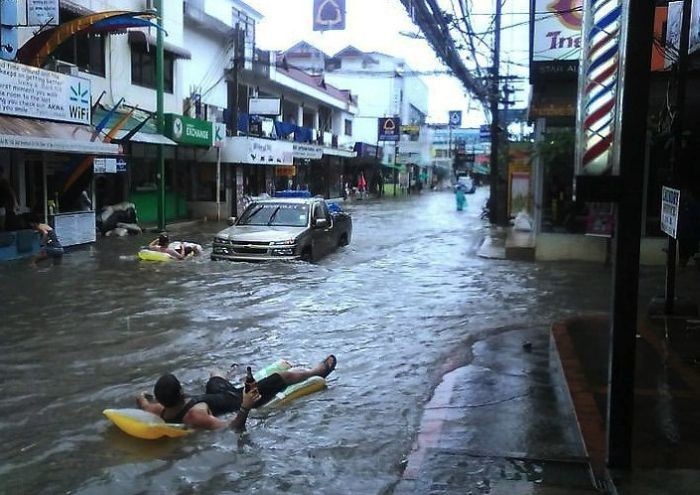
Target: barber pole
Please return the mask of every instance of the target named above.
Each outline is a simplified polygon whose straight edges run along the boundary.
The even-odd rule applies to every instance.
[[[577,130],[577,157],[578,173],[585,175],[601,175],[613,172],[613,143],[615,134],[618,109],[618,91],[619,83],[621,12],[620,0],[584,0],[584,22],[582,42],[582,58],[579,71],[579,88]]]

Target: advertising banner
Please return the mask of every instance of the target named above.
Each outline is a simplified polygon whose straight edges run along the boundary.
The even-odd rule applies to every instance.
[[[581,44],[582,10],[582,0],[534,0],[534,7],[532,57],[533,62],[541,61],[546,62],[579,59]]]
[[[87,125],[91,124],[91,86],[89,80],[64,74],[53,72],[8,61],[0,60],[0,114],[60,121]]]

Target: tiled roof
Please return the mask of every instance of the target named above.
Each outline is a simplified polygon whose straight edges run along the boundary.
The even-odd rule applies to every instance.
[[[286,63],[286,59],[282,55],[278,54],[277,59],[277,71],[286,75],[291,78],[308,86],[312,87],[333,97],[349,103],[355,103],[349,90],[342,90],[330,84],[326,83],[323,76],[314,76],[307,73]]]

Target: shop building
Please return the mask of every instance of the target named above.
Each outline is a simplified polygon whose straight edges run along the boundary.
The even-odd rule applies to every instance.
[[[115,164],[120,151],[119,145],[93,140],[96,131],[91,125],[91,109],[92,93],[90,81],[80,77],[57,73],[13,62],[0,60],[0,84],[4,104],[0,116],[0,163],[2,167],[2,210],[0,260],[26,256],[38,247],[38,238],[29,228],[29,222],[40,221],[53,225],[64,246],[71,246],[95,241],[95,214],[92,208],[91,185],[77,180],[80,170],[92,168],[94,159],[108,159]],[[80,192],[75,196],[66,194],[75,188]]]

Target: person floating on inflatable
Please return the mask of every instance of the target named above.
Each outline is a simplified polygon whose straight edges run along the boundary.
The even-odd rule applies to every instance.
[[[247,383],[245,388],[235,386],[220,374],[212,374],[206,385],[205,394],[191,397],[185,394],[178,379],[172,374],[161,375],[154,387],[155,402],[150,400],[148,392],[142,392],[136,399],[138,407],[159,416],[168,423],[181,423],[193,428],[211,430],[229,427],[238,430],[243,430],[250,410],[264,405],[289,386],[303,381],[314,376],[326,377],[336,368],[337,360],[332,354],[312,369],[293,369],[278,372],[251,384]],[[237,415],[230,421],[224,421],[215,416],[237,411]]]
[[[466,196],[464,188],[461,184],[458,184],[455,190],[455,194],[457,211],[463,211],[466,205]]]
[[[148,249],[154,251],[161,252],[167,254],[176,259],[181,260],[186,257],[184,242],[180,244],[180,249],[176,250],[170,247],[170,242],[169,238],[167,234],[160,234],[157,239],[155,239],[148,245]]]

